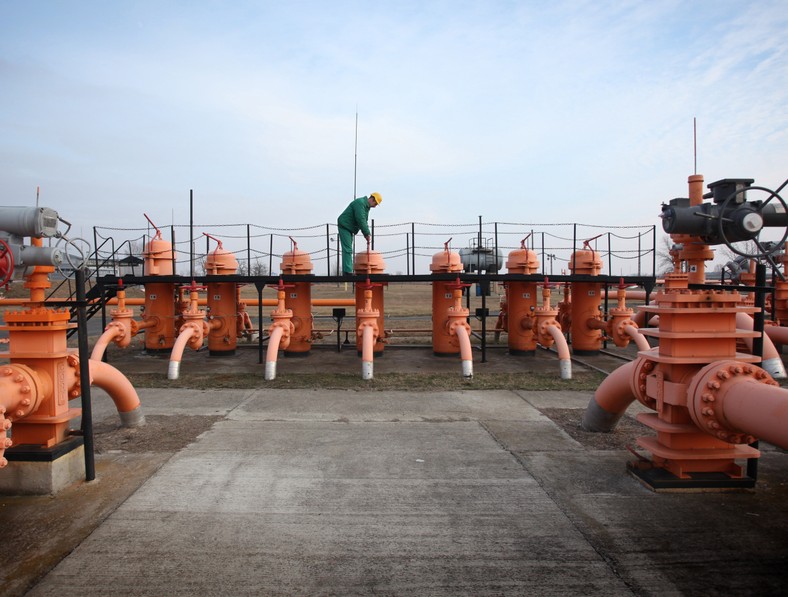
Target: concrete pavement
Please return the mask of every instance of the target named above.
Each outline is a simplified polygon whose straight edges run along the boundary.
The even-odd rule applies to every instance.
[[[29,596],[194,595],[783,595],[788,574],[788,454],[766,445],[757,488],[749,493],[654,494],[625,473],[625,463],[633,457],[625,450],[598,450],[571,436],[542,411],[553,408],[576,409],[578,423],[591,392],[464,391],[419,393],[293,390],[166,390],[139,390],[146,415],[217,417],[211,428],[152,470],[149,478],[28,593]],[[96,421],[114,416],[111,402],[94,396]]]

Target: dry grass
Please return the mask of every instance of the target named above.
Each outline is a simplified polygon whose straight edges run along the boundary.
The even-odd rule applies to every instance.
[[[560,380],[554,371],[519,373],[503,373],[475,374],[472,380],[466,380],[458,373],[396,373],[376,374],[373,380],[364,380],[356,373],[301,373],[278,376],[275,380],[265,381],[261,373],[257,375],[220,374],[195,371],[184,372],[178,380],[168,381],[161,374],[129,373],[128,377],[135,387],[155,388],[164,385],[175,388],[210,389],[336,389],[366,391],[406,391],[505,390],[537,390],[541,391],[560,390],[594,391],[605,377],[596,371],[574,371],[572,380]]]

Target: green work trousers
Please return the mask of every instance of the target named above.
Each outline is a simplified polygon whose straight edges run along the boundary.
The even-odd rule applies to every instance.
[[[351,231],[340,226],[338,227],[342,256],[342,274],[353,274],[353,260],[354,256],[353,251],[353,237],[355,236]]]

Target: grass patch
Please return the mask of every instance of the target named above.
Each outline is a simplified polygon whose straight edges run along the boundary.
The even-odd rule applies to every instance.
[[[362,380],[359,374],[337,373],[300,373],[296,375],[282,375],[271,381],[265,381],[262,368],[259,374],[202,374],[198,372],[182,374],[178,380],[167,380],[165,375],[144,373],[131,374],[127,375],[134,386],[140,388],[155,388],[160,387],[200,389],[339,389],[365,391],[411,390],[416,391],[493,390],[561,390],[594,391],[605,377],[601,374],[593,371],[574,371],[572,380],[561,380],[552,372],[498,373],[484,373],[475,375],[472,380],[465,380],[459,374],[440,373],[408,374],[390,373],[377,375],[371,380]]]

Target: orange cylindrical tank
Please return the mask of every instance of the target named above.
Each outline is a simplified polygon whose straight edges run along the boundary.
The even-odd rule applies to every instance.
[[[537,304],[537,282],[515,281],[506,281],[505,286],[507,299],[508,337],[508,348],[510,354],[521,355],[534,355],[537,345],[536,336],[534,332],[535,318],[535,312]],[[508,273],[529,275],[537,272],[539,265],[537,254],[532,250],[525,248],[523,240],[520,249],[514,250],[509,253],[506,265]]]
[[[447,326],[450,310],[455,306],[454,293],[455,281],[433,281],[432,286],[432,333],[433,351],[436,356],[460,354],[460,347],[455,335],[451,334]],[[463,271],[463,267],[459,253],[449,250],[447,240],[444,250],[433,255],[430,269],[433,274],[446,273],[459,273]]]
[[[307,356],[312,347],[313,333],[313,317],[311,309],[311,282],[295,282],[287,284],[292,286],[285,294],[285,307],[292,311],[291,322],[294,330],[284,351],[285,356]],[[311,275],[313,267],[309,253],[299,249],[292,237],[293,249],[283,254],[281,265],[281,273],[288,275]]]
[[[150,282],[145,285],[145,299],[144,312],[142,316],[143,321],[152,322],[151,326],[145,328],[145,350],[152,353],[163,352],[170,352],[175,342],[176,331],[175,322],[176,313],[175,308],[175,283],[166,283]],[[161,232],[157,231],[156,235],[150,240],[143,252],[144,262],[144,269],[146,276],[173,276],[173,258],[172,243],[161,238]]]
[[[378,313],[376,320],[377,328],[377,335],[373,350],[374,355],[378,355],[384,351],[385,329],[384,322],[385,318],[384,307],[384,284],[372,284],[370,289],[372,294],[371,310]],[[371,250],[355,254],[354,260],[354,273],[358,275],[381,274],[385,272],[385,263],[381,253]],[[365,309],[365,298],[366,284],[355,284],[355,307],[357,312]],[[356,339],[357,352],[361,355],[363,348],[363,338],[361,334],[357,334]]]
[[[237,345],[237,321],[238,317],[237,290],[237,284],[226,282],[207,282],[207,301],[209,325],[208,340],[209,355],[214,356],[234,356]],[[233,253],[224,249],[220,241],[217,248],[206,257],[206,274],[210,276],[215,275],[231,275],[236,273],[238,269],[238,261]]]
[[[602,347],[603,334],[600,328],[600,324],[604,325],[601,312],[602,284],[594,282],[582,282],[572,281],[571,323],[571,340],[573,353],[580,355],[590,355],[597,354]],[[600,254],[587,247],[586,249],[575,251],[569,261],[569,266],[574,275],[580,275],[599,276],[603,264]]]

